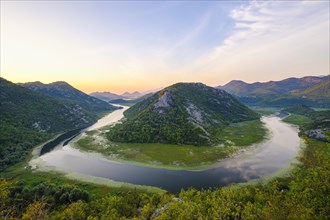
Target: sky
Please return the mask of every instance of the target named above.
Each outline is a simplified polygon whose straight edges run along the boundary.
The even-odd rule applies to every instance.
[[[14,82],[23,82],[40,81],[46,83],[57,81],[65,81],[79,89],[88,93],[96,91],[109,91],[117,93],[152,90],[156,88],[165,87],[177,82],[202,82],[211,86],[223,85],[231,80],[237,79],[249,82],[279,80],[291,77],[300,77],[308,75],[329,75],[330,1],[115,1],[11,1],[1,0],[1,60],[0,67],[1,77]]]

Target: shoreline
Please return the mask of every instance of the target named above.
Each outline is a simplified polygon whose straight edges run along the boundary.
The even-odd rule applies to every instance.
[[[263,121],[265,127],[267,128],[267,136],[261,141],[248,146],[244,149],[239,149],[229,157],[220,159],[214,163],[210,163],[193,166],[171,166],[145,163],[136,161],[132,161],[107,157],[101,153],[90,151],[85,151],[73,146],[85,133],[83,132],[73,138],[65,148],[71,150],[77,151],[87,157],[93,157],[99,160],[122,164],[127,164],[135,166],[169,170],[178,171],[201,171],[210,170],[214,168],[220,167],[228,161],[235,159],[245,158],[244,156],[254,155],[259,151],[263,149],[261,145],[270,141],[273,136],[273,134],[270,126]],[[94,176],[91,174],[85,174],[73,171],[66,171],[65,168],[59,168],[55,166],[47,164],[47,162],[38,157],[37,151],[38,153],[42,144],[33,149],[32,158],[28,163],[34,173],[36,171],[56,172],[61,173],[66,178],[73,179],[85,182],[94,183],[111,187],[120,188],[139,188],[139,189],[151,192],[166,192],[166,190],[156,187],[145,185],[139,185],[123,182],[115,181],[110,178]],[[294,164],[297,160],[295,156],[288,164],[271,174],[267,174],[256,179],[252,179],[239,183],[234,184],[238,186],[248,184],[266,183],[272,179],[277,177],[286,176],[294,168]],[[297,127],[278,119],[278,120],[288,125],[296,131],[298,130]],[[299,155],[303,146],[299,146],[298,153]],[[101,130],[106,127],[102,127],[96,130]],[[48,141],[48,142],[54,139],[54,138]]]
[[[272,133],[269,126],[266,123],[262,122],[264,127],[266,128],[266,133],[265,137],[261,140],[250,145],[246,146],[229,146],[235,151],[227,157],[219,158],[216,161],[208,163],[196,165],[186,166],[174,166],[170,165],[154,164],[133,160],[129,160],[117,158],[105,155],[99,152],[95,151],[90,151],[81,149],[76,142],[85,134],[83,132],[76,137],[69,143],[69,147],[77,150],[80,152],[88,155],[97,157],[99,159],[107,160],[107,161],[123,163],[128,164],[145,167],[149,167],[159,169],[163,169],[183,171],[202,171],[214,168],[221,166],[224,161],[238,157],[242,155],[248,151],[255,151],[260,148],[262,144],[268,142],[272,137]],[[94,131],[100,131],[106,127],[104,126]],[[216,146],[213,146],[209,148],[216,148]]]

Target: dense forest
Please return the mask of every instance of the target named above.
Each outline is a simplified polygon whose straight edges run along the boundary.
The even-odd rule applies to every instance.
[[[98,102],[104,103],[98,108],[89,108],[85,107],[87,104],[81,101],[81,97],[85,97],[90,102],[87,95],[82,93],[66,84],[64,85],[70,89],[63,90],[61,94],[65,97],[71,95],[69,99],[60,98],[29,89],[6,80],[4,78],[0,78],[0,160],[0,172],[7,167],[23,160],[28,154],[33,147],[53,137],[57,134],[71,130],[88,126],[97,121],[98,116],[101,112],[115,110],[116,108],[91,96],[90,99],[98,104]]]

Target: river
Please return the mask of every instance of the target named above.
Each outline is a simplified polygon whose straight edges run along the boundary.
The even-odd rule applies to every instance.
[[[131,183],[132,184],[152,186],[158,187],[174,193],[178,192],[183,188],[193,187],[198,189],[223,186],[235,183],[245,182],[249,180],[263,177],[272,174],[289,165],[292,160],[296,157],[302,143],[299,137],[297,128],[281,121],[280,117],[272,116],[262,117],[262,120],[268,128],[270,132],[269,139],[258,144],[253,145],[243,152],[231,158],[225,159],[208,169],[199,171],[177,170],[170,170],[162,168],[155,168],[110,161],[100,157],[86,153],[70,147],[70,143],[63,146],[64,141],[50,152],[40,156],[42,166],[47,166],[65,172],[71,172],[111,179],[115,181]],[[87,130],[97,129],[105,125],[115,123],[123,117],[123,113],[127,108],[117,110],[101,119]]]

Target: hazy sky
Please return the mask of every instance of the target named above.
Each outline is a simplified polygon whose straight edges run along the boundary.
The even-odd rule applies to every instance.
[[[329,1],[201,1],[155,1],[127,1],[123,2],[103,1],[1,1],[1,76],[14,82],[40,81],[46,83],[56,81],[66,81],[85,92],[100,91],[124,92],[137,90],[141,91],[169,85],[179,81],[190,82],[202,82],[212,86],[224,84],[233,79],[240,79],[248,82],[278,80],[293,76],[318,75],[329,74],[329,28]]]

